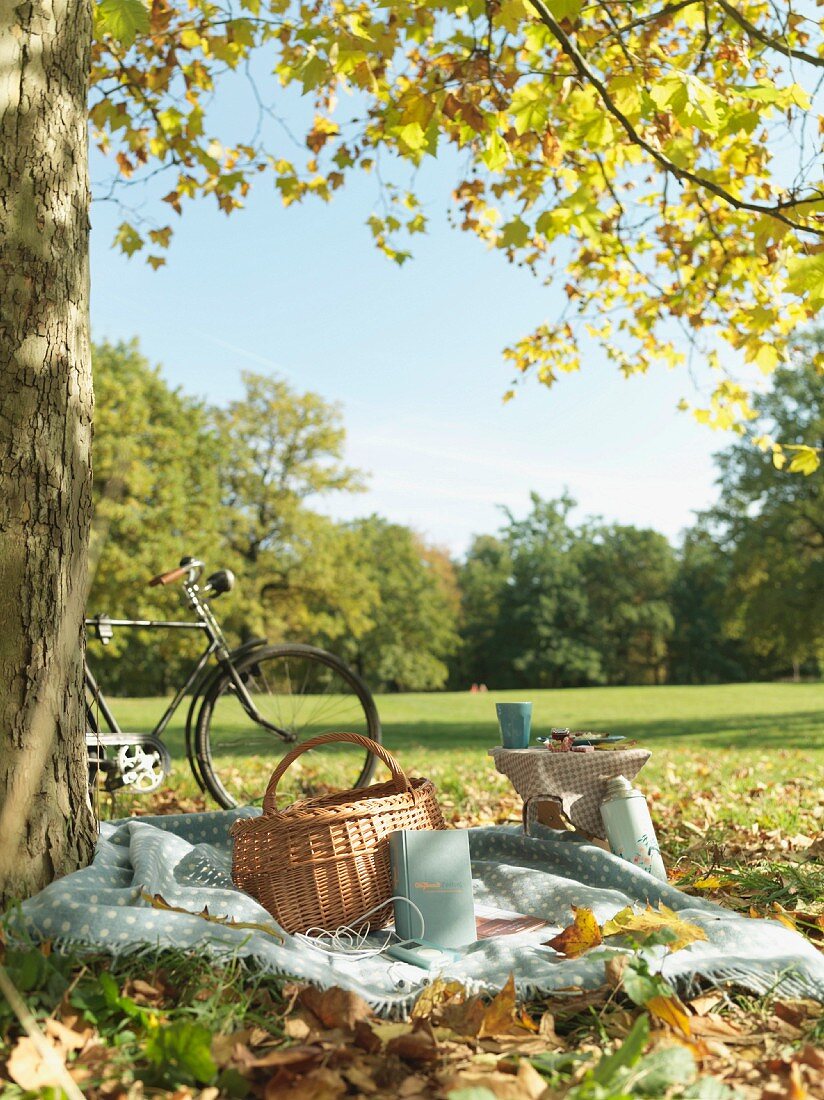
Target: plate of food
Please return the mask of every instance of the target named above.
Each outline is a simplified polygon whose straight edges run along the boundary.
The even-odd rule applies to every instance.
[[[573,733],[573,746],[589,745],[595,747],[606,745],[617,744],[626,740],[625,735],[589,733]]]

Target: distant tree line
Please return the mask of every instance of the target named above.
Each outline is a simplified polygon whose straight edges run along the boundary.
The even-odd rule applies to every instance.
[[[768,443],[763,454],[742,440],[718,455],[719,501],[673,546],[656,530],[571,517],[576,503],[567,495],[548,501],[533,493],[529,515],[519,518],[506,511],[500,531],[476,536],[462,562],[407,528],[376,515],[350,522],[333,521],[322,510],[329,495],[361,491],[364,475],[345,465],[341,411],[314,393],[299,393],[281,379],[246,373],[242,398],[216,409],[169,386],[132,343],[96,345],[95,518],[89,611],[119,617],[180,615],[175,595],[141,584],[188,553],[238,573],[238,586],[219,605],[221,618],[234,641],[262,634],[273,640],[300,640],[331,648],[357,668],[375,690],[431,690],[485,683],[489,688],[717,682],[819,674],[824,658],[824,508],[820,475],[806,477],[773,468]],[[89,655],[107,688],[122,695],[167,692],[201,641],[179,633],[118,631],[105,651],[93,641]],[[821,446],[824,433],[821,378],[805,360],[803,345],[794,364],[777,372],[772,391],[758,399],[759,430],[780,442]]]

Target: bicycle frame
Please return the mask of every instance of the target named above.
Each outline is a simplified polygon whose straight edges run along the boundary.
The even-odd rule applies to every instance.
[[[269,722],[260,713],[233,663],[233,658],[249,648],[243,645],[238,651],[230,651],[222,630],[208,603],[201,598],[197,582],[200,570],[193,566],[183,585],[188,604],[197,616],[197,621],[180,621],[113,619],[103,616],[84,620],[86,626],[96,627],[101,641],[107,641],[114,627],[146,629],[199,630],[206,631],[209,643],[164,711],[150,735],[160,739],[187,692],[201,679],[203,671],[212,655],[216,655],[219,663],[229,674],[241,705],[253,720],[288,743],[294,740],[293,734]],[[124,734],[118,723],[86,661],[84,666],[86,686],[93,700],[86,705],[87,715],[92,732],[99,732],[97,718],[92,707],[97,707],[112,735]]]
[[[85,620],[86,626],[100,626],[145,629],[190,629],[206,631],[210,635],[209,645],[201,655],[151,731],[152,736],[161,738],[171,719],[189,690],[195,683],[211,657],[220,647],[218,640],[212,637],[206,622],[185,622],[154,620],[118,620],[98,617]],[[86,685],[92,697],[92,705],[87,704],[87,714],[92,730],[97,730],[97,718],[91,708],[96,705],[111,734],[119,734],[123,732],[105,698],[96,679],[92,673],[87,660],[84,665]]]

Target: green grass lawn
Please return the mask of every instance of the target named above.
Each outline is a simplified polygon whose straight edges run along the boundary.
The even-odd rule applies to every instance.
[[[526,692],[534,703],[533,733],[540,734],[555,726],[621,733],[653,751],[652,759],[638,779],[665,818],[684,807],[694,827],[705,828],[709,840],[718,837],[728,825],[740,830],[780,830],[788,835],[822,828],[824,776],[824,685],[783,683],[704,686],[620,687]],[[526,697],[524,692],[491,692],[484,694],[457,693],[386,695],[377,698],[386,744],[408,771],[432,777],[449,809],[461,818],[484,820],[514,813],[508,782],[496,773],[486,751],[498,741],[494,701]],[[161,699],[118,699],[112,705],[124,729],[148,729],[164,707]],[[166,735],[175,763],[171,786],[182,796],[193,796],[197,789],[187,767],[182,743],[183,707]],[[232,763],[254,774],[261,793],[278,754],[267,760],[233,759]],[[118,797],[118,814],[141,801]]]
[[[452,1002],[423,1008],[416,1024],[361,1023],[353,1046],[354,1008],[333,990],[324,996],[245,967],[166,948],[120,959],[65,956],[48,945],[6,952],[5,969],[43,1028],[59,1026],[81,1046],[64,1055],[89,1100],[142,1095],[201,1098],[369,1096],[376,1100],[403,1095],[442,1097],[457,1096],[441,1085],[458,1065],[474,1096],[533,1096],[548,1084],[544,1097],[595,1097],[583,1074],[603,1073],[631,1028],[650,1026],[650,1013],[613,984],[572,997],[569,992],[528,1002],[513,1021],[513,1008],[487,1010],[499,1023],[485,1038],[463,1027]],[[638,781],[649,798],[670,875],[679,886],[754,916],[777,918],[824,946],[824,737],[824,686],[755,684],[713,687],[612,688],[533,692],[536,734],[556,725],[624,733],[654,753]],[[751,996],[733,988],[681,1004],[695,1031],[686,1046],[699,1058],[702,1081],[687,1092],[666,1088],[656,1095],[758,1100],[768,1096],[819,1096],[807,1088],[824,1062],[824,1025],[824,1015],[814,1002]],[[407,770],[434,778],[447,816],[459,825],[519,819],[520,801],[485,753],[498,739],[493,703],[522,693],[383,696],[378,701],[387,744]],[[175,768],[167,787],[148,796],[100,795],[100,809],[107,816],[207,808],[186,763],[180,722],[168,731]],[[21,1100],[34,1095],[8,1080],[16,1049],[18,1073],[33,1061],[15,1014],[0,995],[0,1094]],[[276,757],[257,762],[229,709],[224,734],[235,739],[229,766],[243,770],[261,792]],[[161,699],[116,700],[114,709],[125,729],[148,729],[164,707]],[[653,1020],[652,1057],[673,1059],[674,1038],[684,1060],[684,1036],[669,1024]],[[529,1060],[542,1076],[533,1092],[520,1089],[515,1077]],[[625,1086],[620,1095],[651,1096],[650,1089]]]

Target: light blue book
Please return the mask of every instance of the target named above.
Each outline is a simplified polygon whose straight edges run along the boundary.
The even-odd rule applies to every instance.
[[[394,902],[396,934],[403,940],[414,940],[438,947],[455,948],[472,943],[477,939],[473,900],[468,833],[463,830],[401,830],[390,834],[389,840],[394,894],[410,900],[420,910],[424,924],[413,907],[400,900]]]

